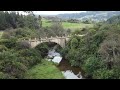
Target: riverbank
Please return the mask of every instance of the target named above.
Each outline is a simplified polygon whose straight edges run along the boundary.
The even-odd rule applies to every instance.
[[[66,79],[83,79],[83,76],[81,72],[82,70],[81,71],[80,67],[77,67],[71,66],[68,60],[66,60],[63,58],[57,67],[59,68],[59,69],[63,74]]]
[[[49,58],[53,57],[54,58],[48,61],[51,61],[58,64],[55,66],[60,70],[65,78],[66,79],[82,79],[83,78],[81,74],[81,71],[79,67],[74,67],[70,65],[69,61],[64,59],[60,54],[59,52],[55,52],[57,51],[53,49],[54,50],[49,50],[48,57]]]
[[[62,73],[53,63],[54,62],[50,62],[46,60],[42,60],[41,64],[39,64],[35,66],[31,69],[26,72],[28,73],[25,73],[25,79],[64,79],[64,77]]]
[[[25,78],[28,79],[83,79],[83,76],[82,76],[80,67],[75,67],[70,65],[69,61],[64,59],[60,54],[61,53],[56,52],[53,48],[53,50],[49,50],[48,55],[44,60],[42,60],[41,64],[39,64],[33,67],[32,69],[28,70],[26,74],[25,73]]]

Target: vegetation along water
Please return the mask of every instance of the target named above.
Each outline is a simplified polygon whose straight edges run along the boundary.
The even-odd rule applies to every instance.
[[[114,11],[115,12],[109,11],[92,11],[84,13],[76,14],[66,14],[61,15],[49,16],[36,15],[31,11],[24,11],[28,15],[19,14],[19,12],[11,11],[0,11],[0,79],[120,79],[120,16],[120,12]],[[32,47],[32,43],[36,43],[35,47]]]

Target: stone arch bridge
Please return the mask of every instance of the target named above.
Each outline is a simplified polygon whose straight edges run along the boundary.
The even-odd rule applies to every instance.
[[[36,38],[27,40],[31,46],[31,48],[33,48],[40,44],[40,43],[47,42],[53,42],[59,44],[63,49],[65,47],[67,40],[68,42],[71,36],[64,36],[60,37],[56,36],[57,37],[51,37],[49,38],[45,37],[47,38],[42,38],[38,39]],[[76,35],[79,36],[85,36],[83,35]]]

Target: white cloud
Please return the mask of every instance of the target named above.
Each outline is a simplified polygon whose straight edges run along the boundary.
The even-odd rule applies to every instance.
[[[85,11],[32,11],[36,14],[43,15],[54,15],[67,13],[74,13],[87,12]]]

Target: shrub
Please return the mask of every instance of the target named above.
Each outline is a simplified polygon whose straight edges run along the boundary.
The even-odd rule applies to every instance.
[[[6,74],[2,72],[0,72],[0,79],[15,79],[15,77],[11,76],[8,74]]]
[[[80,59],[81,61],[78,51],[74,49],[70,49],[67,55],[66,54],[66,59],[68,59],[72,67],[73,66],[79,66],[81,62]]]
[[[114,74],[113,78],[118,79],[120,79],[120,66],[114,66],[114,68],[112,69],[114,73]]]
[[[15,33],[15,37],[20,38],[27,37],[31,38],[35,38],[37,35],[37,31],[33,30],[35,29],[26,28],[28,27],[24,28],[18,28]]]
[[[0,45],[5,45],[3,44],[9,40],[7,39],[0,39]]]
[[[35,48],[35,49],[40,51],[41,56],[43,57],[47,56],[49,48],[46,44],[43,43],[41,44],[36,47]]]
[[[8,50],[7,47],[3,46],[5,45],[0,45],[0,52]]]
[[[63,27],[61,22],[55,22],[53,23],[52,23],[51,27],[50,27],[54,33],[58,36],[63,36],[65,33],[65,31]]]
[[[4,39],[0,40],[0,44],[7,46],[6,47],[11,49],[12,48],[16,47],[16,43],[17,39],[15,38],[12,38],[8,39]]]
[[[119,60],[120,56],[120,42],[119,37],[120,39],[119,35],[115,34],[115,36],[113,33],[111,37],[110,35],[108,39],[108,36],[106,40],[104,40],[104,41],[100,46],[98,53],[99,52],[101,56],[101,57],[106,63],[107,64],[109,69],[111,69],[114,65],[117,66],[115,65],[120,66],[116,64],[119,63],[120,65],[119,61],[120,63],[120,58]]]
[[[17,39],[22,38],[31,38],[32,37],[33,38],[37,36],[38,35],[37,31],[33,30],[35,29],[23,28],[16,28],[18,29],[13,29],[7,30],[3,33],[2,38],[5,39],[9,39],[13,37],[16,37]]]
[[[19,55],[18,59],[16,60],[26,66],[28,69],[30,67],[29,63],[26,58],[27,57],[22,57],[24,56]]]
[[[20,56],[19,61],[19,62],[24,63],[27,67],[31,68],[32,66],[37,64],[37,63],[41,62],[41,54],[38,50],[34,49],[27,49],[19,51]]]
[[[5,79],[5,74],[2,72],[0,72],[0,79]]]
[[[16,46],[17,49],[29,49],[30,48],[30,44],[26,41],[20,41],[22,42],[18,42]]]
[[[34,49],[24,49],[20,51],[19,54],[24,57],[34,56],[38,56],[41,57],[41,55],[40,55],[38,50]]]
[[[67,45],[65,48],[60,51],[60,52],[63,57],[65,57],[65,60],[67,58],[65,56],[67,55],[69,50],[69,47]]]
[[[72,33],[72,35],[77,34],[81,34],[81,30],[77,29]]]
[[[6,73],[10,75],[11,76],[15,77],[16,78],[20,78],[24,75],[23,74],[27,69],[27,67],[21,63],[17,61],[19,60],[16,59],[19,59],[17,52],[16,54],[15,51],[5,51],[1,53],[0,54],[0,69],[1,71]]]
[[[3,39],[8,39],[12,36],[7,32],[4,32],[2,36]]]
[[[71,41],[71,48],[77,48],[78,46],[78,40],[75,38],[74,37]]]
[[[15,77],[16,78],[22,78],[24,73],[26,72],[27,68],[26,66],[19,62],[15,61],[8,61],[10,60],[4,62],[1,64],[5,67],[1,70],[4,72],[9,74],[10,75]]]
[[[86,61],[85,59],[84,63],[83,67],[82,67],[85,72],[86,72],[85,75],[86,77],[90,76],[91,78],[94,72],[95,71],[100,68],[104,67],[104,66],[103,62],[99,59],[93,56],[89,57]]]
[[[94,70],[93,77],[95,79],[114,79],[114,74],[113,70],[109,70],[105,68],[100,68],[102,69],[99,69],[95,71]]]

